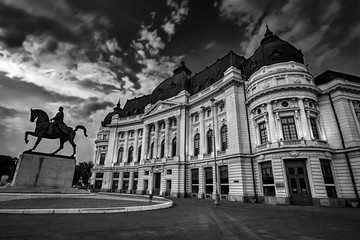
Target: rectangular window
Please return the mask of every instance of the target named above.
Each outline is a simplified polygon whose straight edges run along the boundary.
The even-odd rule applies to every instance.
[[[96,179],[94,188],[97,189],[101,189],[102,185],[102,180],[97,180]]]
[[[198,193],[199,189],[199,169],[191,169],[191,179],[192,189],[192,193]]]
[[[144,175],[149,175],[149,171],[144,171]]]
[[[113,180],[112,183],[112,190],[117,190],[118,186],[118,182],[120,181],[116,180]]]
[[[220,194],[228,194],[229,192],[229,187],[228,170],[228,166],[221,166],[219,167],[220,179]]]
[[[129,180],[124,180],[123,183],[122,189],[123,191],[127,191],[129,187]]]
[[[210,194],[213,192],[213,174],[212,167],[207,167],[209,168],[204,168],[205,176],[205,193]]]
[[[311,128],[313,135],[314,139],[320,139],[319,136],[318,130],[316,122],[316,118],[310,118],[310,122]]]
[[[260,168],[261,166],[261,173],[262,181],[264,196],[275,196],[275,192],[274,179],[272,169],[272,164],[270,160],[269,162],[267,162],[261,163]]]
[[[268,138],[267,133],[266,123],[264,122],[259,124],[260,139],[260,143],[263,144],[268,142]]]
[[[106,154],[105,153],[101,153],[100,158],[99,165],[104,165],[105,161],[105,158]]]
[[[167,175],[172,175],[172,169],[167,169]]]
[[[119,172],[113,172],[113,178],[119,178]]]
[[[134,178],[138,178],[138,172],[134,172]]]
[[[124,172],[124,174],[123,178],[129,178],[130,176],[130,172]]]
[[[207,117],[210,117],[211,115],[211,110],[207,110]]]
[[[96,178],[103,178],[103,173],[96,173]]]
[[[321,166],[322,171],[325,185],[328,197],[331,198],[335,198],[337,197],[335,185],[332,173],[330,162],[329,160],[320,160]]]
[[[281,121],[282,127],[284,140],[290,140],[297,139],[297,134],[294,117],[284,117],[280,119],[282,120]]]

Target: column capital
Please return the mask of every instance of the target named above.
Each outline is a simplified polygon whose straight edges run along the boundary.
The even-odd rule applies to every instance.
[[[181,117],[181,115],[177,115],[175,116],[178,121]]]
[[[165,124],[169,124],[170,122],[171,121],[167,118],[164,119]]]

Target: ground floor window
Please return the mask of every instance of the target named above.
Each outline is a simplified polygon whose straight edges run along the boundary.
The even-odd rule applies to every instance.
[[[113,180],[112,185],[112,190],[117,190],[119,181],[117,180]]]
[[[213,174],[212,167],[207,167],[209,168],[204,168],[205,176],[205,193],[208,194],[212,194],[213,192]]]
[[[192,193],[198,193],[199,191],[199,169],[191,169],[191,185]]]
[[[272,170],[272,166],[271,161],[269,161],[260,164],[261,170],[261,174],[263,189],[264,196],[275,196],[275,192],[274,179]]]
[[[124,172],[123,178],[123,182],[122,189],[123,191],[127,191],[129,188],[129,181],[130,173],[128,172]]]
[[[94,188],[97,189],[101,189],[102,185],[102,180],[95,180],[95,184]]]
[[[144,180],[144,182],[143,193],[146,194],[148,190],[148,180]]]
[[[320,160],[323,177],[327,193],[328,197],[331,198],[336,198],[337,196],[335,185],[332,173],[330,161],[322,159],[323,160]]]
[[[228,170],[228,166],[221,166],[219,167],[220,179],[220,194],[228,194],[229,192],[229,187]]]
[[[134,177],[133,186],[133,190],[137,190],[138,180],[138,172],[134,172]]]

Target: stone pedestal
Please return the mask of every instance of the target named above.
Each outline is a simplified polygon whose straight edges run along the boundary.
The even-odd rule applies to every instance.
[[[24,152],[20,157],[18,162],[13,180],[10,186],[17,188],[38,188],[61,189],[68,189],[72,188],[72,182],[74,174],[76,162],[76,159],[64,156],[56,155],[51,155],[33,152],[29,153]]]

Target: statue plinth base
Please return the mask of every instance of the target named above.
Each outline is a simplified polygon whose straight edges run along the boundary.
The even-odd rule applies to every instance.
[[[72,189],[72,182],[74,174],[76,162],[76,159],[64,156],[56,155],[52,155],[34,152],[25,152],[19,156],[21,157],[18,162],[12,183],[11,182],[11,187],[21,189],[27,189],[25,188],[33,189],[37,188],[42,189]]]

